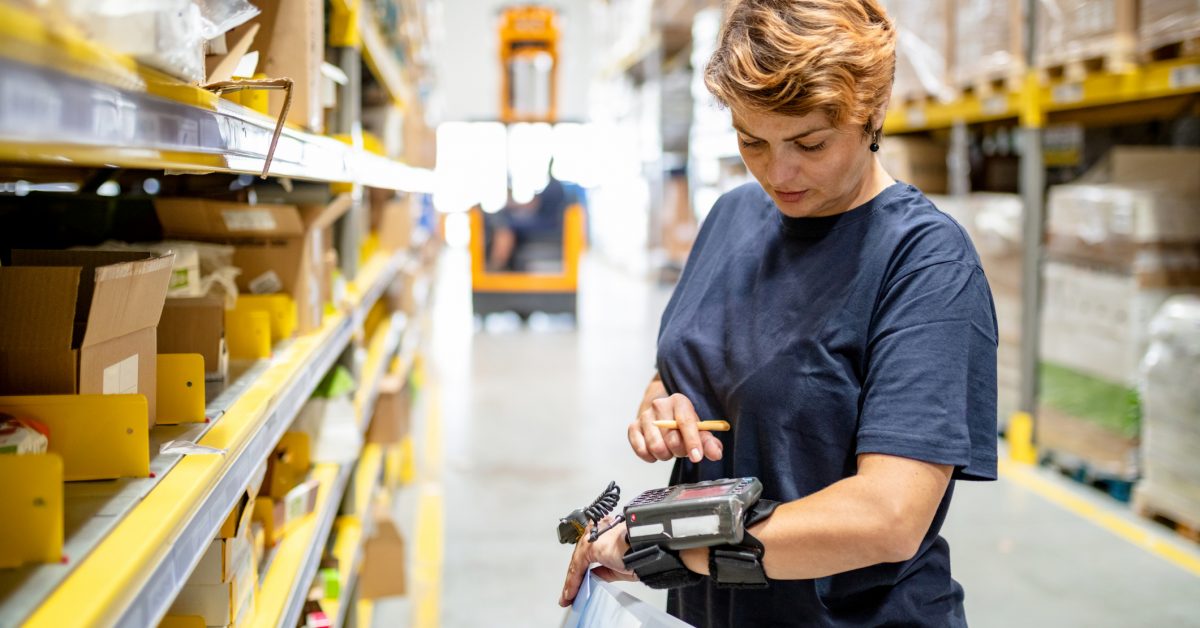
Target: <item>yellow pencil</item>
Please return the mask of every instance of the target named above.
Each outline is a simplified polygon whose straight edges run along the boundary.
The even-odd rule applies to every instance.
[[[702,421],[698,422],[697,426],[700,431],[729,431],[731,428],[729,422],[722,420],[710,420],[708,421]],[[673,420],[661,420],[653,422],[655,426],[664,429],[678,429],[677,422]]]

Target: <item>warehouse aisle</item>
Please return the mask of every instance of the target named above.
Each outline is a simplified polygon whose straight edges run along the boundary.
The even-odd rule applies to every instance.
[[[442,262],[430,365],[440,376],[445,518],[440,625],[450,628],[488,626],[558,626],[564,614],[555,603],[570,549],[555,542],[556,519],[594,498],[609,480],[618,480],[626,496],[665,482],[668,466],[646,464],[630,455],[623,433],[652,369],[657,318],[670,293],[592,260],[584,268],[579,330],[545,318],[532,320],[531,328],[494,316],[483,331],[475,330],[470,310],[466,254],[452,249]],[[1008,467],[1000,483],[960,484],[946,533],[953,549],[955,575],[967,590],[967,611],[973,626],[1049,625],[1070,626],[1200,625],[1200,552],[1111,505],[1105,497],[1038,470]],[[384,605],[375,618],[375,626],[408,625],[409,605]],[[664,596],[635,585],[635,594],[660,606]],[[1114,534],[1113,530],[1157,547],[1150,552]]]

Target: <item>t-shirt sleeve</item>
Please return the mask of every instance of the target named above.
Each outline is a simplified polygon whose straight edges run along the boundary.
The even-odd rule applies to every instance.
[[[898,277],[885,289],[871,326],[861,413],[857,435],[857,454],[878,453],[899,456],[937,464],[953,465],[955,479],[986,480],[996,479],[996,360],[997,332],[993,301],[983,272],[977,265],[955,261],[933,264]]]

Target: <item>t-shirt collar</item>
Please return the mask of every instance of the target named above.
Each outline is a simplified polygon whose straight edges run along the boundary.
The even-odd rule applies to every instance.
[[[778,217],[782,231],[789,236],[801,238],[813,238],[820,237],[838,228],[858,221],[869,216],[875,209],[884,205],[907,186],[897,180],[874,197],[862,204],[845,212],[828,216],[810,217],[790,217],[778,210],[770,196],[762,192],[768,204]]]

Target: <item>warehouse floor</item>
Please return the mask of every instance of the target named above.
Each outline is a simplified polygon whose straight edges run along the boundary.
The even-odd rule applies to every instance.
[[[470,313],[468,260],[464,251],[450,250],[442,262],[430,353],[430,398],[438,398],[416,436],[423,455],[424,488],[411,489],[398,507],[414,560],[423,561],[408,599],[378,605],[374,626],[558,626],[565,614],[556,604],[570,550],[556,543],[556,519],[593,499],[611,479],[619,481],[625,498],[665,483],[670,467],[643,463],[630,454],[624,432],[652,370],[658,317],[670,291],[592,260],[584,266],[578,330],[560,320],[535,317],[527,328],[504,316],[491,316],[481,329]],[[973,626],[1200,626],[1200,547],[1138,518],[1106,496],[1040,469],[1004,464],[998,483],[959,483],[944,534],[951,543],[954,575],[965,587],[968,618]],[[444,500],[444,528],[411,526],[421,491]],[[660,607],[666,596],[631,584],[633,593]],[[440,570],[429,566],[430,557],[440,558]]]

